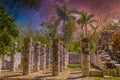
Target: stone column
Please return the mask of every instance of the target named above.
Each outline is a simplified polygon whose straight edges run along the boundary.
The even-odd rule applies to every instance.
[[[120,64],[117,64],[115,65],[118,73],[118,77],[120,77]]]
[[[89,40],[87,38],[83,38],[82,41],[82,58],[81,62],[82,66],[81,64],[82,70],[83,77],[84,76],[89,76],[90,68],[90,60],[89,47]]]
[[[64,70],[67,69],[68,61],[68,57],[67,50],[65,45],[63,45],[63,68]]]
[[[40,42],[36,42],[34,49],[34,71],[37,72],[41,69],[39,69],[40,67],[39,68],[40,64]]]
[[[30,64],[31,64],[30,58],[31,60],[31,51],[32,43],[32,39],[30,38],[25,38],[24,41],[24,46],[23,59],[23,75],[28,75],[30,72],[31,68]]]
[[[60,41],[60,47],[59,45],[60,49],[60,72],[64,71],[63,70],[63,63],[64,65],[63,60],[63,43],[64,42]]]
[[[51,48],[47,48],[46,53],[46,68],[50,68],[51,62],[50,49]]]
[[[22,48],[21,54],[21,58],[20,69],[23,69],[23,58],[24,46]]]
[[[46,69],[46,45],[44,43],[41,47],[41,48],[40,61],[40,69],[42,70]]]
[[[35,47],[31,46],[31,51],[30,58],[30,62],[31,70],[33,70],[34,60],[34,48]]]
[[[2,64],[2,56],[0,54],[0,72],[1,74]]]
[[[11,71],[15,71],[15,54],[17,54],[17,49],[16,51],[17,46],[17,42],[14,42],[13,45],[14,45],[13,50],[11,54],[11,58],[10,65],[10,69]]]
[[[59,44],[60,46],[59,41],[59,39],[53,39],[53,48],[52,61],[52,75],[54,76],[58,76],[60,71],[60,54],[59,49],[60,51]]]

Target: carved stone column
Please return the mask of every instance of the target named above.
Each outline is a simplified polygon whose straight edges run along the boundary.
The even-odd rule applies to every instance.
[[[11,54],[11,58],[10,65],[10,69],[11,71],[15,71],[15,54],[17,54],[17,49],[16,51],[17,46],[17,42],[14,42],[13,45],[14,45],[13,50]]]
[[[1,74],[2,66],[2,56],[0,54],[0,72]]]
[[[46,68],[50,68],[51,62],[51,57],[50,52],[50,48],[47,48],[46,53]]]
[[[31,51],[30,58],[30,62],[31,70],[33,70],[34,62],[34,48],[35,47],[31,46]]]
[[[60,71],[60,51],[59,53],[60,49],[59,47],[60,43],[59,45],[59,39],[53,39],[53,48],[52,61],[52,75],[54,76],[58,76]]]
[[[32,43],[32,39],[30,38],[25,38],[24,41],[24,46],[23,59],[23,75],[28,75],[30,72],[31,68],[30,64],[31,66],[31,60],[30,62],[31,56],[31,51]]]
[[[40,69],[42,70],[46,69],[46,45],[44,43],[41,47],[41,48],[40,61]]]
[[[64,70],[67,69],[68,61],[68,57],[67,50],[65,45],[63,45],[63,68]]]
[[[60,41],[60,47],[59,45],[60,49],[60,72],[64,71],[63,70],[63,63],[64,65],[63,60],[63,56],[64,58],[63,51],[63,43],[64,42]]]
[[[82,66],[81,64],[82,70],[83,77],[84,76],[89,76],[90,68],[90,60],[89,47],[89,40],[87,38],[83,38],[82,41],[82,61],[81,59],[82,63],[81,61]]]
[[[41,69],[39,69],[40,67],[39,68],[40,65],[40,42],[36,42],[34,49],[35,49],[34,52],[34,71],[37,72]]]

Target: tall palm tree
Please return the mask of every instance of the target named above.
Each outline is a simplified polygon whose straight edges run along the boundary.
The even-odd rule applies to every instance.
[[[50,39],[51,40],[55,37],[59,36],[58,35],[58,32],[59,28],[58,30],[59,25],[59,21],[60,23],[59,19],[56,19],[53,15],[54,19],[50,19],[52,20],[48,22],[42,22],[41,26],[43,26],[45,28]]]
[[[78,24],[81,25],[81,29],[85,29],[85,31],[84,36],[87,37],[88,37],[88,26],[90,26],[93,27],[92,23],[96,21],[97,20],[93,19],[94,15],[92,14],[88,14],[87,12],[83,11],[81,12],[79,12],[80,17],[77,21]],[[91,25],[92,25],[92,26],[91,26]]]
[[[75,16],[74,18],[71,14],[75,12],[75,11],[69,8],[68,8],[66,4],[61,5],[56,7],[56,12],[58,16],[58,17],[61,21],[62,23],[63,21],[62,27],[66,22],[67,21],[70,19],[75,19]]]
[[[66,4],[62,4],[64,5],[60,5],[56,7],[56,12],[58,16],[58,18],[60,21],[61,26],[62,30],[64,39],[63,37],[63,41],[66,42],[66,33],[63,31],[67,31],[65,30],[62,29],[66,29],[67,28],[64,28],[66,24],[68,24],[70,20],[75,20],[75,16],[71,15],[74,14],[76,11],[69,8],[68,8]],[[69,28],[71,28],[70,26]],[[62,23],[62,24],[61,25],[61,23]]]

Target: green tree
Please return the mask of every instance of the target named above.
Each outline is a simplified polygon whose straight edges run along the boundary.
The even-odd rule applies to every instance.
[[[88,26],[91,26],[93,22],[96,22],[96,20],[92,18],[95,16],[92,14],[88,14],[87,12],[83,11],[81,12],[79,12],[80,17],[77,21],[77,22],[81,27],[82,30],[85,29],[84,36],[88,38]]]
[[[15,21],[12,15],[8,13],[5,7],[1,6],[0,7],[0,53],[2,54],[7,53],[7,51],[10,47],[10,45],[14,37],[17,37],[19,33],[18,29],[15,23]]]
[[[75,21],[71,19],[72,20],[68,20],[68,21],[63,27],[62,33],[63,32],[64,33],[62,37],[64,37],[62,38],[66,40],[63,42],[66,42],[64,43],[71,42],[72,37],[74,32],[76,28]]]
[[[51,20],[50,21],[42,22],[41,25],[47,34],[46,36],[47,36],[50,41],[53,40],[54,37],[58,37],[59,36],[59,32],[58,34],[60,20],[55,17],[56,16],[51,16]]]
[[[71,8],[68,8],[66,4],[59,5],[56,7],[56,12],[59,20],[60,20],[60,24],[62,28],[62,33],[63,33],[62,37],[64,37],[63,40],[64,42],[66,42],[66,38],[68,38],[66,35],[69,35],[68,31],[72,30],[73,27],[71,27],[70,26],[69,27],[67,25],[71,25],[71,22],[74,22],[75,19],[76,19],[75,16],[71,15],[77,12],[74,10],[71,9]],[[72,24],[74,24],[72,23]],[[65,29],[67,29],[65,30]],[[69,23],[70,23],[70,24]],[[71,34],[70,34],[71,35]],[[65,37],[64,36],[65,36]]]
[[[64,5],[60,5],[56,7],[56,12],[58,16],[58,17],[61,21],[63,23],[62,26],[66,23],[66,21],[70,20],[68,19],[72,19],[76,18],[71,15],[71,14],[75,12],[75,11],[69,8],[68,8],[66,4],[62,4]]]
[[[41,0],[0,0],[0,2],[12,8],[16,7],[17,8],[24,7],[25,6],[29,6],[27,7],[37,9],[39,7]]]

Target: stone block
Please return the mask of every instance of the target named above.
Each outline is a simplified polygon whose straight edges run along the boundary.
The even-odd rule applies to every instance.
[[[103,76],[103,72],[99,70],[91,70],[90,72],[90,76],[93,77],[102,77]]]
[[[117,64],[115,65],[118,73],[119,78],[120,76],[120,64]]]
[[[113,75],[114,77],[118,77],[118,73],[117,69],[113,69]]]

